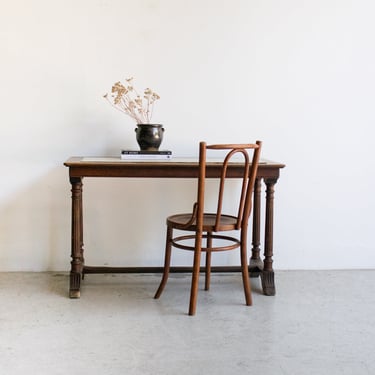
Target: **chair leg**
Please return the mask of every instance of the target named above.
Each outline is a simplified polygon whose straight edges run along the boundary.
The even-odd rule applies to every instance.
[[[211,266],[211,254],[212,254],[210,250],[208,250],[212,248],[212,241],[211,232],[208,232],[207,235],[207,241],[206,248],[207,246],[206,254],[206,258],[205,277],[205,290],[208,291],[210,287]]]
[[[246,304],[247,306],[251,306],[252,304],[251,286],[250,283],[248,267],[247,258],[247,241],[246,234],[241,234],[241,245],[240,249],[241,255],[241,266],[243,283],[245,296]]]
[[[192,275],[191,290],[189,308],[189,315],[195,315],[196,309],[198,292],[199,282],[200,267],[201,251],[201,243],[202,233],[197,233],[195,243],[196,245],[194,253],[193,273]]]
[[[163,274],[162,279],[156,293],[154,297],[156,299],[158,299],[163,291],[166,284],[169,276],[171,258],[172,242],[171,244],[173,229],[170,227],[168,227],[167,230],[166,240],[165,257]]]

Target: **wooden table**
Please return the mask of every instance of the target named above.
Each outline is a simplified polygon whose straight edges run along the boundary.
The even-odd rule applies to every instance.
[[[72,189],[71,238],[71,255],[70,290],[69,294],[71,298],[79,298],[81,280],[87,273],[133,273],[162,272],[162,267],[102,267],[88,266],[84,264],[83,235],[83,215],[82,198],[83,194],[82,181],[85,177],[104,178],[194,178],[198,178],[198,159],[174,158],[170,160],[134,161],[126,161],[113,157],[71,157],[63,164],[69,168],[69,176]],[[274,187],[279,177],[280,171],[284,166],[283,164],[269,161],[262,161],[259,165],[254,191],[253,209],[252,252],[249,263],[249,270],[252,277],[261,276],[263,292],[266,295],[275,295],[275,288],[273,264],[273,220],[274,198]],[[264,248],[264,260],[260,256],[261,201],[262,181],[266,187],[265,207]],[[209,161],[207,165],[207,177],[216,179],[219,175],[220,165],[214,161]],[[237,163],[231,163],[227,173],[230,178],[237,178],[241,176]],[[211,268],[213,272],[228,272],[239,271],[240,267],[224,267],[220,266]],[[192,267],[172,267],[170,272],[188,272]]]

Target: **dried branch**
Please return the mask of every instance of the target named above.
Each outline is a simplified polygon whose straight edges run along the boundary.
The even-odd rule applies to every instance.
[[[128,78],[125,85],[120,82],[116,82],[112,87],[111,95],[105,93],[104,97],[114,108],[128,115],[135,120],[137,124],[149,124],[151,121],[156,100],[160,99],[160,96],[149,88],[144,89],[143,99],[134,88],[132,84],[133,78]]]

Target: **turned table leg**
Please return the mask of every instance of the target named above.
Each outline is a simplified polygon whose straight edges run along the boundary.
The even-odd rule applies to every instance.
[[[261,274],[263,293],[266,295],[272,296],[275,295],[275,288],[273,264],[273,218],[274,196],[274,186],[277,182],[277,178],[268,178],[264,179],[266,186],[266,204],[265,223],[264,266],[263,270]]]
[[[80,298],[80,285],[83,272],[84,259],[83,256],[83,220],[82,197],[82,179],[78,177],[71,177],[70,180],[72,187],[71,191],[72,193],[72,209],[71,218],[72,222],[71,233],[71,258],[70,287],[69,294],[70,298]]]
[[[251,277],[258,277],[263,269],[263,263],[260,257],[260,246],[261,208],[261,178],[257,178],[255,181],[253,197],[253,210],[252,208],[253,215],[252,238],[252,254],[249,261],[249,269]]]

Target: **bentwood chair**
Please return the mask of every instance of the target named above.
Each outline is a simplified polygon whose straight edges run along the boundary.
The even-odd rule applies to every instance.
[[[247,233],[249,217],[251,212],[253,192],[261,150],[261,142],[257,140],[256,144],[224,144],[208,145],[204,142],[200,142],[199,159],[199,171],[197,201],[194,205],[192,213],[176,214],[166,219],[167,229],[164,268],[162,279],[154,298],[159,298],[168,280],[170,268],[172,248],[194,251],[194,256],[189,309],[189,315],[195,315],[196,309],[200,270],[201,252],[206,252],[205,265],[205,290],[209,290],[211,267],[211,252],[233,250],[239,248],[243,283],[246,305],[251,305],[252,301],[247,259]],[[218,198],[215,211],[206,212],[205,205],[206,163],[208,154],[222,154],[220,163],[221,175],[219,179]],[[234,216],[222,213],[224,206],[224,198],[228,196],[224,192],[227,180],[227,170],[230,162],[239,163],[242,177],[240,193]],[[182,236],[180,231],[178,236],[174,237],[174,230],[190,232]],[[223,233],[229,231],[233,233]]]

